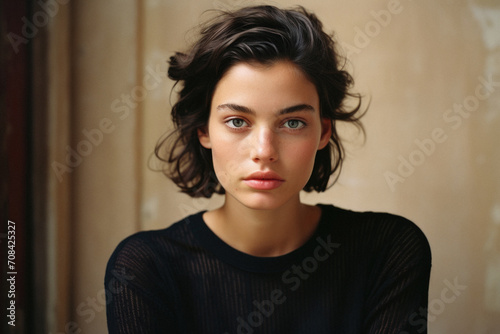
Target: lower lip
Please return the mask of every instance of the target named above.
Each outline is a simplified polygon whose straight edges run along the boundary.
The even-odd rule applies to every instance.
[[[267,179],[250,179],[248,180],[244,180],[245,184],[250,187],[254,189],[261,190],[272,190],[277,188],[281,186],[281,185],[284,181],[283,180]]]

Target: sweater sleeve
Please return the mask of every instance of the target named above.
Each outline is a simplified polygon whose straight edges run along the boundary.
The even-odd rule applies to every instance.
[[[397,217],[389,239],[385,239],[384,256],[380,257],[370,278],[372,285],[367,298],[366,311],[365,333],[374,334],[411,334],[427,334],[427,317],[428,293],[431,263],[431,253],[429,244],[424,234],[415,224],[401,217]]]
[[[168,302],[173,299],[171,293],[166,290],[170,285],[164,283],[168,278],[159,273],[165,271],[159,269],[160,264],[151,243],[141,233],[125,239],[116,249],[110,259],[106,268],[105,283],[107,303],[106,307],[108,330],[110,334],[141,333],[177,333],[173,319],[173,306]]]

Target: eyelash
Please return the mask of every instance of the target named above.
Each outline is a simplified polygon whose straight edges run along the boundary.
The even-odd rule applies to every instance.
[[[283,122],[283,126],[288,129],[292,131],[300,130],[301,129],[308,125],[304,121],[297,119],[288,119]],[[226,121],[225,122],[228,126],[230,128],[235,130],[239,130],[243,128],[245,125],[248,126],[248,122],[241,118],[233,118]],[[284,126],[285,125],[290,122],[299,122],[299,124],[296,128]],[[245,123],[240,126],[236,126],[234,125],[234,121],[241,121]]]
[[[235,121],[241,121],[245,124],[248,125],[248,122],[247,122],[241,118],[233,118],[226,121],[224,122],[232,129],[240,129],[244,126],[243,125],[239,127],[238,126],[234,126],[234,124],[231,124]]]
[[[284,124],[285,124],[292,121],[297,122],[299,122],[299,126],[297,128],[293,128],[287,127],[288,129],[293,130],[299,130],[303,128],[307,125],[304,121],[296,119],[288,119],[290,120],[286,120]]]

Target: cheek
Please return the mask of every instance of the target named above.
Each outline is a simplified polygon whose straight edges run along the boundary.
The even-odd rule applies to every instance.
[[[301,168],[307,168],[310,166],[311,171],[313,166],[317,151],[317,143],[313,142],[303,142],[301,143],[296,143],[290,146],[288,150],[288,158],[294,161],[297,166],[301,166]]]
[[[219,181],[223,185],[229,181],[232,176],[238,175],[238,173],[241,169],[241,163],[238,162],[238,154],[234,153],[239,151],[238,145],[236,145],[234,141],[229,141],[218,138],[212,141],[212,155],[214,170]]]
[[[212,141],[212,151],[214,163],[216,159],[222,168],[223,165],[234,165],[244,159],[248,157],[251,149],[251,145],[247,139],[229,135],[220,134],[214,137]]]

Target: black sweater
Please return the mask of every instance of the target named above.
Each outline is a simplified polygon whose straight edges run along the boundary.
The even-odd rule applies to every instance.
[[[328,205],[320,205],[323,214],[313,237],[297,250],[279,257],[255,257],[234,249],[217,237],[203,221],[202,212],[188,217],[163,230],[140,232],[122,241],[109,260],[105,279],[108,329],[110,333],[214,333],[218,334],[249,333],[309,333],[313,334],[332,333],[427,333],[426,322],[431,255],[427,239],[415,224],[399,216],[382,213],[348,211]]]

